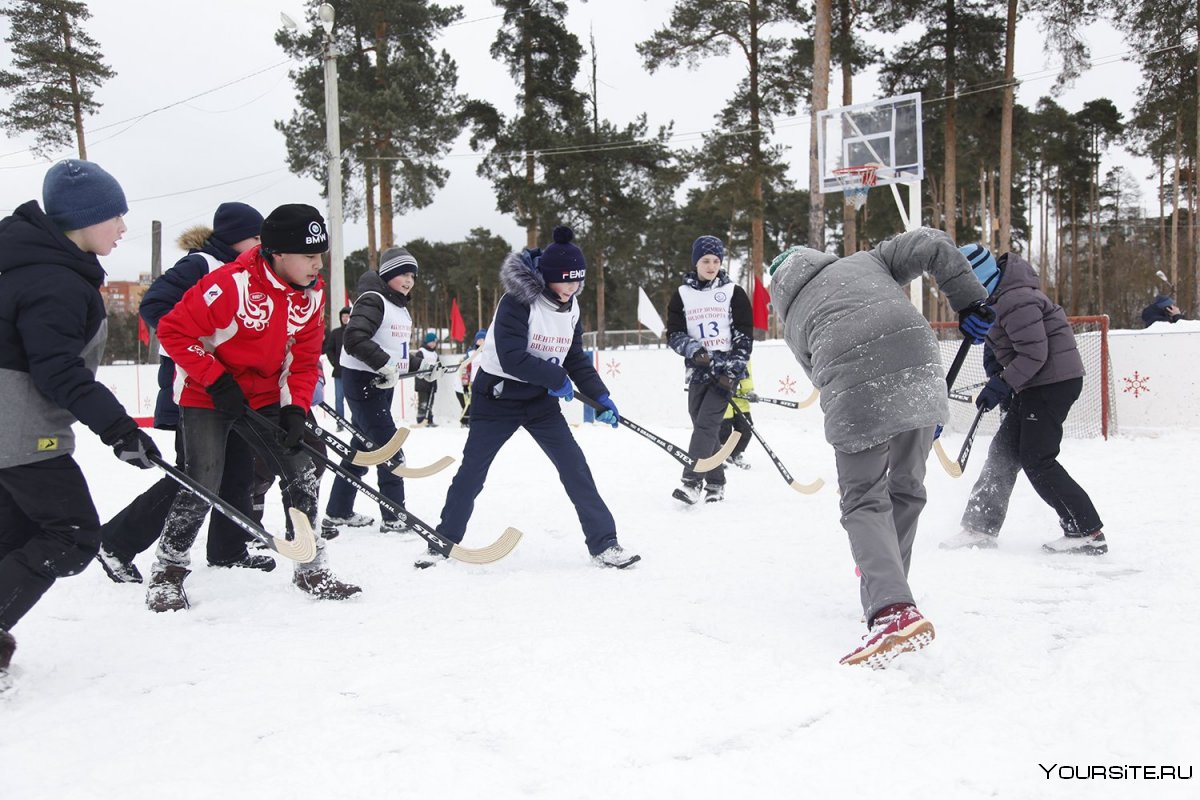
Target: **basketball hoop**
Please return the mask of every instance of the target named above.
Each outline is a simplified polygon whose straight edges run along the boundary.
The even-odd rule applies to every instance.
[[[857,211],[865,205],[869,189],[876,184],[877,176],[877,170],[883,165],[875,163],[839,168],[831,171],[842,186],[843,194],[851,199]]]

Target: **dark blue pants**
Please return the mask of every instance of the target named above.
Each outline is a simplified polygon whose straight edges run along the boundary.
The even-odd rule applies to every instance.
[[[388,442],[397,432],[391,413],[394,390],[374,388],[372,381],[377,377],[375,373],[343,368],[342,379],[346,401],[350,407],[354,426],[377,446]],[[344,518],[352,514],[357,490],[348,482],[338,476],[332,487],[326,509],[326,516]],[[382,495],[402,508],[405,503],[404,481],[383,465],[377,467],[378,487]],[[369,468],[355,465],[344,459],[341,465],[360,477],[367,474]],[[397,516],[381,507],[380,512],[385,521],[395,520]]]
[[[71,455],[64,455],[53,459],[0,469],[0,629],[10,630],[36,603],[58,578],[79,574],[95,557],[100,543],[100,524],[84,476]]]
[[[518,429],[525,428],[557,469],[560,480],[576,510],[589,552],[595,556],[617,542],[614,519],[600,496],[585,458],[561,413],[558,400],[547,395],[530,400],[497,400],[483,391],[472,395],[469,432],[463,453],[461,465],[450,486],[437,531],[450,541],[461,542],[474,507],[475,499],[482,489],[491,465],[497,453]]]
[[[1058,461],[1064,422],[1071,407],[1081,392],[1082,377],[1030,388],[1015,394],[991,444],[981,475],[974,487],[962,519],[962,525],[971,530],[998,535],[1006,517],[1010,498],[1019,472],[1023,470],[1040,497],[1054,509],[1065,533],[1075,535],[1092,533],[1101,529],[1103,524],[1089,496],[1071,477]]]

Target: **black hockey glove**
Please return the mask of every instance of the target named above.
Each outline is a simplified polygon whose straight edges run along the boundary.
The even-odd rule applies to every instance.
[[[305,411],[298,406],[294,405],[285,405],[280,409],[278,423],[283,432],[280,440],[284,448],[289,452],[297,452],[300,448],[305,429]]]
[[[139,428],[132,418],[126,417],[113,425],[101,435],[101,440],[106,444],[113,447],[114,453],[120,460],[142,469],[152,469],[155,465],[149,457],[161,457],[161,453],[151,437]]]
[[[721,374],[713,377],[712,382],[717,392],[722,396],[730,400],[734,393],[736,382],[733,378],[727,375]]]
[[[226,372],[205,389],[212,398],[215,408],[222,413],[235,418],[241,417],[245,412],[246,398],[241,388],[230,373]]]
[[[703,369],[709,367],[712,362],[712,356],[705,348],[701,347],[691,356],[689,360],[693,366]]]

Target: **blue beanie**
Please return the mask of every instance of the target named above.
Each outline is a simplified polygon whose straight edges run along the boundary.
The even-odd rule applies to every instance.
[[[125,194],[117,181],[97,164],[85,160],[67,159],[54,164],[46,173],[43,184],[43,204],[46,215],[62,231],[79,230],[126,214],[128,210]]]
[[[692,265],[697,264],[702,257],[709,254],[714,255],[723,263],[725,256],[725,249],[723,243],[719,238],[709,235],[704,235],[696,239],[692,246]]]
[[[233,245],[246,239],[259,236],[263,221],[262,214],[248,204],[237,202],[226,202],[218,206],[213,218],[213,237],[228,245]]]
[[[429,344],[437,341],[437,334],[433,332],[427,332],[425,335],[423,340],[424,344]]]
[[[1001,272],[993,255],[989,249],[979,244],[963,245],[959,250],[966,258],[979,282],[983,285],[989,296],[994,293],[1000,281]]]
[[[586,261],[580,248],[573,244],[574,233],[568,226],[556,226],[553,232],[554,243],[544,248],[538,261],[538,267],[546,283],[582,282],[586,275]]]
[[[1164,309],[1174,304],[1174,300],[1170,295],[1158,294],[1155,299],[1153,305]]]
[[[481,339],[486,338],[487,330],[482,328],[481,330],[477,331],[474,337],[473,341],[477,342]]]

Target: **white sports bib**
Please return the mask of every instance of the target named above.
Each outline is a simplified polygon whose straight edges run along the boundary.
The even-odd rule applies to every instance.
[[[570,349],[580,314],[578,304],[573,297],[570,310],[562,313],[544,297],[540,297],[530,306],[527,351],[534,356],[561,366]],[[490,374],[512,380],[521,380],[502,370],[496,349],[495,337],[489,335],[484,344],[478,360],[479,367]],[[490,329],[494,330],[496,322],[494,315]]]
[[[700,341],[708,351],[727,351],[731,350],[732,326],[731,303],[735,285],[730,282],[721,286],[711,287],[701,290],[685,285],[679,288],[687,324],[687,334]]]
[[[389,359],[388,363],[396,363],[401,373],[408,371],[409,349],[412,327],[412,318],[407,308],[388,302],[379,292],[365,292],[380,297],[383,302],[384,312],[381,324],[372,338],[388,355]],[[348,353],[343,346],[339,361],[342,367],[368,372],[376,372],[369,365]]]

